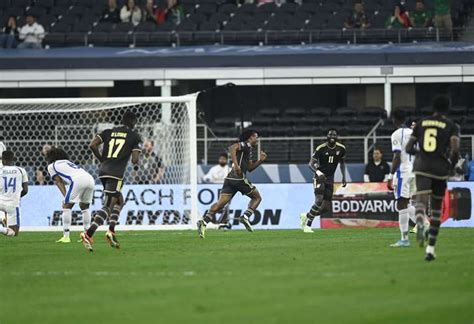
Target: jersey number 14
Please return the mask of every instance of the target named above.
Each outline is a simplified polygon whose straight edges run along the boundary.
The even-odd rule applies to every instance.
[[[4,190],[6,194],[10,188],[14,189],[11,191],[15,192],[16,190],[16,178],[13,178],[3,177],[4,183]]]
[[[117,158],[125,143],[125,139],[119,139],[113,138],[109,141],[107,158]]]

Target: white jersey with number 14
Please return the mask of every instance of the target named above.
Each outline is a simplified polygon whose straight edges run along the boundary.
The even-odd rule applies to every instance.
[[[22,184],[28,181],[28,177],[26,172],[24,168],[13,166],[2,166],[0,169],[0,205],[4,205],[10,207],[17,207],[20,205],[20,201],[22,189]]]

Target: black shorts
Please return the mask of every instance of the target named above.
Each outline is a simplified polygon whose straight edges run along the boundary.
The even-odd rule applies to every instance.
[[[422,175],[416,175],[416,180],[417,194],[431,194],[436,197],[444,198],[445,192],[447,188],[447,180],[436,179]]]
[[[123,184],[123,180],[118,178],[112,177],[102,176],[104,177],[100,177],[101,183],[102,181],[103,189],[104,193],[110,195],[114,196],[118,196],[120,193],[122,189]]]
[[[225,179],[221,192],[221,194],[229,195],[233,196],[238,192],[239,192],[243,195],[248,195],[253,192],[256,188],[248,179]]]
[[[328,201],[332,201],[334,188],[334,183],[333,179],[328,179],[324,182],[319,182],[318,183],[317,178],[313,178],[313,186],[315,195],[321,195],[323,196],[323,200]]]

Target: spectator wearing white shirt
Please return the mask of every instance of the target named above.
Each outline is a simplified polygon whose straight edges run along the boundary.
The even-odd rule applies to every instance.
[[[36,18],[32,15],[27,15],[26,20],[27,24],[21,28],[20,32],[19,37],[23,42],[18,45],[17,49],[42,49],[42,41],[45,35],[45,31],[42,25],[41,25],[36,22]]]
[[[213,166],[203,178],[204,181],[208,183],[223,183],[225,179],[231,170],[231,169],[228,164],[228,157],[226,153],[219,154],[218,165]]]
[[[136,5],[134,0],[128,0],[127,2],[122,8],[120,12],[120,18],[123,23],[130,23],[130,22],[135,26],[139,24],[141,22],[142,18],[142,12],[139,6]]]

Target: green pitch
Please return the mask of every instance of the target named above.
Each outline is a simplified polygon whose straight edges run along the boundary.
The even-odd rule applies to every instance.
[[[0,238],[0,323],[207,323],[474,323],[474,229],[442,229],[437,250],[438,258],[433,264],[423,261],[423,250],[415,246],[405,249],[392,249],[387,246],[398,239],[398,228],[390,229],[320,230],[310,235],[295,231],[258,231],[251,233],[240,231],[208,231],[206,240],[200,240],[194,231],[170,232],[131,232],[119,233],[122,250],[112,250],[103,239],[103,231],[96,234],[95,252],[91,253],[83,249],[80,243],[65,245],[54,244],[59,233],[23,233],[16,239]],[[79,233],[73,233],[74,242]]]

